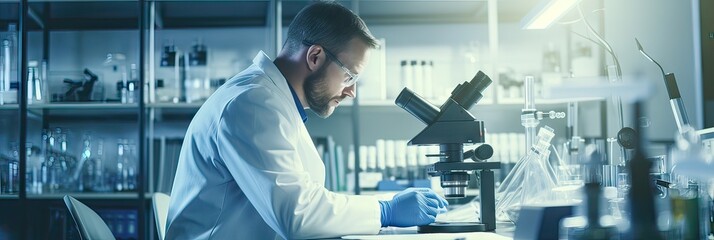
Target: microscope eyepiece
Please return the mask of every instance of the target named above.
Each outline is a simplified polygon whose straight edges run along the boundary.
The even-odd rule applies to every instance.
[[[470,82],[466,82],[458,86],[452,93],[451,98],[455,101],[465,109],[470,109],[474,105],[483,97],[482,93],[492,82],[490,78],[483,73],[484,72],[479,71]]]
[[[395,100],[395,104],[400,107],[404,109],[427,125],[431,124],[436,118],[439,114],[440,110],[409,89],[405,87]]]
[[[471,84],[479,91],[477,92],[483,92],[492,82],[492,80],[486,75],[483,72],[479,71],[475,77],[471,80]]]

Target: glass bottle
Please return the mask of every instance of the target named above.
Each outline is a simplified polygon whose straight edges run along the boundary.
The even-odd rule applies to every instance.
[[[116,172],[115,187],[115,191],[120,192],[126,189],[124,184],[126,177],[125,172],[126,174],[125,167],[125,147],[123,138],[118,140],[117,149],[117,155]]]
[[[139,81],[137,73],[137,65],[135,64],[130,64],[129,80],[127,81],[125,89],[126,89],[126,103],[133,104],[131,103],[136,103],[138,102],[138,98],[137,91],[139,87]]]
[[[186,70],[187,74],[186,87],[186,102],[191,103],[205,100],[210,94],[210,74],[207,59],[208,52],[206,47],[199,38],[193,47],[191,52],[188,55],[188,60]]]
[[[180,102],[183,94],[184,87],[180,80],[180,54],[173,43],[169,43],[164,45],[159,65],[157,69],[156,79],[157,83],[156,96],[157,101],[162,102],[171,102],[176,103]],[[159,86],[160,81],[164,86]]]

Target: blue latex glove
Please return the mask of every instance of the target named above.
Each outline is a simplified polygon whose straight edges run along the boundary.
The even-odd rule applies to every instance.
[[[395,195],[391,201],[380,201],[381,213],[381,219],[382,227],[391,226],[404,227],[426,225],[434,222],[437,214],[446,212],[446,207],[449,203],[443,198],[428,188],[409,188]]]

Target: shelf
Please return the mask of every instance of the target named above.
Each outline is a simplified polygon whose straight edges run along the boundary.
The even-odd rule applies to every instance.
[[[134,103],[133,104],[113,103],[102,103],[99,102],[95,103],[51,103],[47,104],[43,103],[39,104],[29,104],[27,109],[52,109],[56,110],[65,109],[100,109],[104,110],[119,109],[134,109],[138,107],[138,104]]]
[[[32,21],[28,21],[28,30],[105,30],[138,29],[139,19],[139,0],[114,0],[74,1],[30,0],[30,9]],[[172,1],[157,0],[156,5],[156,26],[161,29],[262,26],[267,26],[271,1],[267,0],[202,1],[170,0]],[[369,24],[476,23],[486,23],[488,18],[488,0],[466,1],[449,1],[447,5],[443,1],[407,0],[365,0],[359,2],[360,16]],[[538,1],[529,0],[527,1],[503,1],[498,3],[499,22],[518,22],[532,7]],[[288,0],[282,2],[282,9],[284,25],[288,25],[299,11],[311,1]],[[16,22],[19,1],[6,0],[1,2],[0,23]],[[337,1],[345,6],[350,7],[351,1]]]
[[[34,104],[28,105],[28,110],[33,113],[39,116],[48,117],[57,120],[81,120],[85,119],[96,120],[100,119],[115,120],[137,120],[139,111],[138,104],[106,103],[98,103],[62,103]]]
[[[364,0],[359,2],[359,11],[360,15],[368,25],[401,24],[428,24],[451,23],[487,23],[488,19],[488,0],[464,1],[446,1],[448,2],[433,0],[429,1],[421,0]],[[538,1],[536,0],[523,0],[519,1],[498,1],[499,22],[519,22],[530,10]],[[285,26],[289,25],[292,20],[302,8],[308,5],[310,1],[283,1],[282,5],[283,19]],[[337,1],[345,6],[351,7],[351,1]]]
[[[29,194],[27,195],[27,199],[47,200],[51,200],[62,199],[65,195],[69,195],[77,199],[114,200],[133,200],[138,199],[138,193],[53,193],[51,194],[39,194],[41,195]],[[15,200],[19,199],[19,195],[0,195],[0,200]],[[145,193],[145,199],[150,200],[153,194],[154,193]]]
[[[535,102],[536,106],[543,104],[566,104],[570,102],[580,102],[601,101],[605,99],[603,98],[570,98],[568,99],[535,99]],[[499,99],[497,104],[495,105],[524,105],[524,99]]]
[[[19,199],[19,196],[17,195],[4,195],[0,194],[0,200],[5,199]]]
[[[196,103],[155,103],[147,104],[147,107],[155,111],[156,115],[155,114],[157,121],[172,120],[181,120],[190,121],[201,106],[204,102],[198,102]]]
[[[194,103],[153,103],[147,104],[147,107],[151,108],[162,109],[197,109],[201,107],[203,103],[204,102],[198,102]]]
[[[10,23],[17,23],[19,18],[18,16],[19,10],[19,1],[0,1],[0,31],[5,32],[7,29],[7,25]]]
[[[267,15],[270,2],[266,0],[261,1],[158,1],[156,7],[156,24],[158,29],[204,28],[258,26],[265,26],[268,24]]]
[[[17,110],[19,109],[19,105],[17,104],[6,104],[4,105],[0,105],[0,110]]]
[[[30,1],[29,6],[30,16],[34,21],[28,21],[28,28],[30,31],[35,30],[116,30],[129,29],[138,30],[139,26],[139,1],[84,1],[80,2],[58,1]]]
[[[447,5],[439,1],[393,1],[366,1],[360,3],[360,15],[368,25],[371,24],[419,24],[426,23],[430,24],[439,23],[485,23],[487,20],[488,10],[488,5],[487,1],[450,1]]]
[[[109,200],[120,199],[138,199],[138,193],[52,193],[50,194],[46,194],[34,195],[28,194],[27,197],[29,199],[62,199],[65,195],[69,195],[77,199],[105,199]]]

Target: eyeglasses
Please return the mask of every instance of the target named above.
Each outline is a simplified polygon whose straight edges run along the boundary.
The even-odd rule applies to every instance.
[[[334,60],[334,61],[348,76],[348,78],[343,81],[342,85],[345,86],[351,86],[355,84],[358,80],[360,75],[352,73],[334,54],[325,48],[323,46],[323,49],[328,57]],[[308,46],[317,45],[304,39],[303,44]]]

